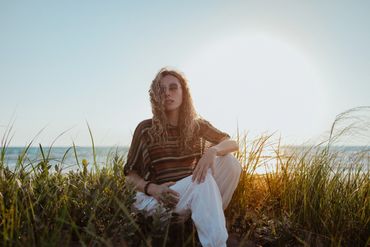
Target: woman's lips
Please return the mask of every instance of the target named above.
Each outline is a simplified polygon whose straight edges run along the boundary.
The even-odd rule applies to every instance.
[[[174,102],[174,100],[165,100],[165,104],[170,104]]]

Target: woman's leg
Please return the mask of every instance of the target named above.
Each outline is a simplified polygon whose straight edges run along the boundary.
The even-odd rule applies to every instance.
[[[240,176],[242,169],[239,161],[231,154],[228,154],[224,156],[220,156],[216,157],[215,166],[215,173],[213,177],[217,184],[221,195],[222,201],[223,209],[226,209],[236,188],[239,181]],[[155,212],[159,205],[157,201],[152,197],[148,196],[141,192],[138,192],[136,196],[136,202],[134,205],[134,207],[140,210],[144,210],[151,214]],[[179,180],[176,184],[171,187],[182,195],[186,192],[191,184],[191,176],[186,177],[186,178]]]
[[[190,209],[191,213],[191,217],[197,229],[198,235],[202,246],[212,246],[219,247],[226,246],[226,241],[228,237],[226,226],[224,213],[222,207],[222,202],[220,193],[217,185],[212,175],[210,170],[208,170],[204,183],[191,182],[191,177],[187,177],[187,183],[190,184],[182,196],[174,212],[182,213],[184,209]],[[176,190],[175,185],[172,188]]]
[[[228,236],[225,224],[225,219],[222,207],[222,201],[219,189],[209,169],[204,182],[199,184],[191,181],[192,176],[189,176],[176,182],[177,183],[170,188],[180,193],[180,199],[174,211],[175,212],[181,215],[191,213],[191,217],[197,229],[199,238],[203,246],[226,246],[226,241]],[[159,210],[164,210],[154,198],[146,195],[144,193],[138,192],[136,198],[137,200],[134,205],[137,209],[144,210],[150,215]]]
[[[225,210],[227,207],[238,184],[240,176],[242,170],[240,162],[231,154],[229,154],[222,156],[216,156],[214,178],[219,188],[222,199],[223,209]]]

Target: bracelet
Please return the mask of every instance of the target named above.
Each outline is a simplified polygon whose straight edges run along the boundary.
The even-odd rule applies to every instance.
[[[148,193],[148,189],[149,185],[153,183],[152,181],[148,181],[145,186],[144,189],[144,193],[149,196],[152,196]]]

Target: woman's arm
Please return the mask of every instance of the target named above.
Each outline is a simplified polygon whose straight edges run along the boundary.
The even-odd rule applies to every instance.
[[[223,156],[231,152],[238,151],[239,147],[236,141],[229,139],[227,139],[222,141],[216,145],[211,147],[207,149],[199,161],[196,167],[193,172],[192,181],[196,181],[196,182],[200,183],[204,182],[205,177],[207,173],[208,168],[211,168],[213,174],[214,172],[214,163],[216,156]]]
[[[141,177],[134,171],[130,171],[126,178],[127,183],[132,185],[135,189],[136,190],[144,193],[144,189],[146,184],[148,181],[146,181]]]
[[[175,191],[168,187],[175,184],[175,182],[168,182],[159,185],[154,183],[150,183],[147,189],[147,191],[149,195],[154,197],[157,201],[171,208],[175,207],[177,204],[179,200],[179,194]],[[128,175],[126,177],[128,183],[134,186],[134,187],[137,191],[144,192],[144,189],[148,181],[146,181],[141,177],[134,171],[130,171]]]
[[[229,139],[225,139],[216,145],[209,148],[206,152],[210,149],[215,149],[216,155],[217,156],[223,156],[231,152],[233,152],[238,151],[239,147],[238,143],[236,141]]]

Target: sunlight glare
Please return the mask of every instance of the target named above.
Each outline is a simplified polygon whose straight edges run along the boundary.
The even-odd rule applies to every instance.
[[[226,117],[231,118],[228,122],[238,122],[242,129],[253,129],[259,131],[279,131],[286,136],[296,137],[301,141],[318,134],[327,129],[326,102],[325,90],[320,73],[304,52],[297,47],[283,40],[263,34],[237,36],[218,41],[205,47],[195,55],[183,66],[183,70],[191,82],[194,100],[198,110],[203,116],[208,116],[222,125]],[[229,131],[235,132],[235,128]]]

